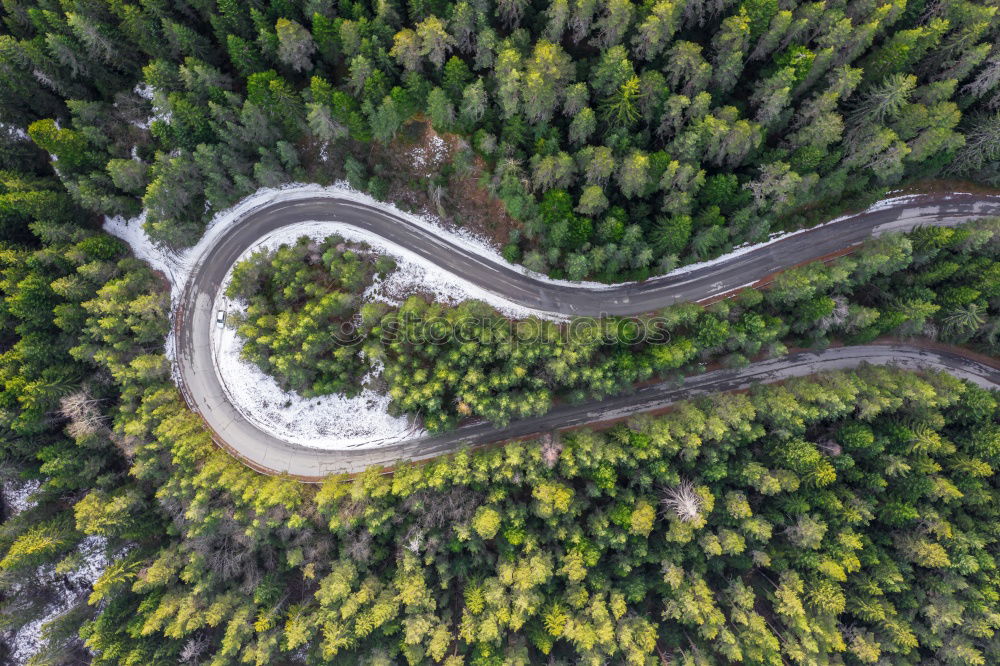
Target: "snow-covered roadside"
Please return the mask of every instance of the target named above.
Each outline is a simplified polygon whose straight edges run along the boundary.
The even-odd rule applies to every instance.
[[[407,248],[386,240],[379,235],[344,222],[332,221],[310,221],[293,224],[275,230],[262,237],[241,255],[239,261],[262,249],[274,249],[283,244],[293,244],[303,235],[318,241],[335,234],[349,241],[367,244],[376,253],[390,255],[397,263],[396,269],[383,280],[378,280],[363,295],[366,300],[383,302],[393,305],[401,304],[407,297],[417,293],[429,294],[438,302],[455,305],[468,300],[479,300],[487,303],[507,317],[521,319],[533,316],[563,322],[568,318],[561,314],[538,310],[518,304],[479,286],[438,266]],[[484,241],[480,253],[491,261],[506,263],[497,251],[491,250],[494,254],[488,254]],[[230,279],[227,275],[223,289]],[[544,280],[549,280],[544,276],[538,276]]]
[[[395,443],[423,433],[410,419],[387,414],[388,398],[365,387],[355,398],[334,395],[308,399],[281,389],[273,379],[239,357],[241,344],[234,331],[225,328],[213,336],[216,370],[232,404],[249,422],[278,438],[298,444],[331,450],[380,446]],[[142,229],[144,215],[128,220],[119,217],[106,219],[104,229],[128,243],[136,255],[168,278],[175,302],[194,269],[220,236],[251,211],[278,201],[324,196],[351,200],[378,207],[420,223],[451,242],[494,261],[503,262],[497,250],[473,234],[445,230],[435,219],[411,215],[356,191],[342,183],[327,188],[316,185],[292,185],[277,189],[264,189],[229,210],[218,213],[197,245],[180,253],[155,246]],[[262,248],[271,249],[305,235],[319,239],[336,233],[351,241],[368,243],[375,251],[392,255],[398,267],[387,279],[376,282],[363,297],[396,305],[412,293],[427,293],[443,303],[457,303],[472,299],[483,300],[509,317],[522,318],[534,315],[558,320],[563,317],[521,306],[443,270],[413,252],[354,226],[334,221],[294,224],[266,235],[245,252],[241,259]],[[221,294],[215,308],[230,311],[239,304],[226,303]],[[167,344],[167,355],[173,360],[175,353],[172,335]],[[367,380],[378,377],[378,368],[373,368]]]
[[[169,277],[174,297],[180,293],[194,267],[221,236],[252,211],[276,202],[322,197],[353,201],[384,210],[388,213],[411,221],[446,241],[493,262],[509,266],[538,281],[594,289],[610,289],[616,286],[593,282],[572,282],[552,279],[519,266],[508,264],[490,242],[465,229],[447,229],[434,217],[411,214],[352,189],[344,181],[328,187],[312,184],[292,184],[279,188],[264,188],[231,208],[216,214],[198,243],[190,248],[178,253],[155,246],[146,235],[142,227],[144,216],[128,219],[118,217],[105,219],[104,230],[129,243],[138,257],[145,260]],[[400,275],[385,287],[394,291],[402,289],[433,294],[448,303],[474,299],[484,301],[505,315],[516,318],[535,316],[556,320],[564,319],[561,315],[528,308],[491,292],[444,270],[408,249],[350,225],[335,221],[299,223],[282,228],[262,239],[254,247],[259,247],[269,239],[277,243],[293,241],[297,236],[338,233],[348,240],[366,242],[376,251],[391,255],[397,260]]]
[[[216,370],[233,406],[252,424],[282,440],[323,449],[363,448],[395,443],[423,433],[409,418],[388,415],[388,397],[365,388],[354,398],[335,395],[309,399],[282,390],[273,379],[238,357],[242,345],[234,332],[226,327],[213,336]],[[284,188],[262,190],[228,210],[217,214],[200,241],[193,247],[178,253],[153,245],[143,229],[144,215],[127,220],[119,217],[105,219],[105,230],[127,242],[137,256],[168,277],[175,303],[193,270],[220,236],[251,211],[276,201],[326,196],[357,201],[418,221],[453,243],[501,263],[499,252],[471,234],[447,231],[432,219],[412,215],[349,188],[345,183],[327,187],[315,185],[290,185]],[[242,255],[241,259],[262,248],[272,249],[305,235],[319,239],[336,233],[351,241],[368,243],[375,251],[392,255],[398,267],[387,279],[376,282],[363,297],[396,305],[413,293],[428,293],[441,302],[456,303],[472,299],[483,300],[509,317],[522,318],[534,315],[555,319],[562,317],[518,305],[443,270],[413,252],[365,231],[338,221],[291,224],[260,239]],[[222,296],[223,288],[214,307],[231,312],[238,304],[228,303]],[[173,361],[175,353],[172,335],[167,342],[167,354]],[[365,382],[378,377],[378,368],[373,368]]]
[[[219,237],[250,212],[276,202],[318,197],[327,197],[353,201],[377,208],[421,226],[443,240],[482,257],[489,262],[504,265],[544,284],[608,291],[628,283],[608,284],[589,281],[576,282],[551,278],[505,260],[496,246],[488,240],[464,228],[446,228],[436,217],[409,213],[350,188],[344,181],[331,186],[293,183],[279,188],[264,188],[232,207],[215,215],[202,237],[196,245],[180,253],[173,253],[154,246],[142,230],[143,216],[126,220],[119,217],[106,219],[104,229],[129,243],[138,256],[169,276],[175,295],[179,293],[192,269]],[[280,229],[263,239],[255,246],[262,247],[267,242],[290,242],[302,235],[317,237],[326,230],[351,240],[365,242],[377,251],[386,253],[396,258],[403,276],[393,283],[405,288],[439,295],[447,301],[475,299],[484,301],[508,316],[515,317],[537,316],[555,320],[561,319],[560,315],[528,308],[492,293],[442,269],[404,247],[389,242],[378,236],[344,223],[327,221],[323,222],[305,222]],[[727,261],[792,236],[817,228],[812,227],[791,232],[777,232],[761,243],[740,245],[725,255],[680,267],[668,273],[650,278],[650,282],[688,273]],[[843,216],[817,226],[825,226],[867,213],[895,206],[914,199],[917,195],[904,195],[879,201],[864,211]]]
[[[307,399],[282,390],[274,379],[256,366],[239,358],[242,345],[234,329],[226,327],[218,330],[213,337],[214,351],[219,378],[230,401],[250,423],[262,430],[291,443],[328,450],[367,448],[390,444],[421,435],[423,431],[408,417],[392,417],[388,412],[389,397],[364,387],[357,396],[351,398],[336,394]],[[378,376],[380,368],[374,367],[362,381],[363,386]],[[239,309],[235,303],[228,312]]]
[[[308,400],[281,390],[271,378],[239,359],[240,344],[233,331],[225,330],[214,336],[218,374],[234,406],[250,421],[276,437],[301,444],[329,449],[377,446],[396,442],[416,434],[411,421],[387,415],[388,399],[367,389],[351,400],[338,395]],[[143,219],[106,218],[105,230],[131,244],[134,253],[168,276],[174,298],[180,294],[191,273],[218,239],[250,212],[275,202],[321,197],[355,201],[407,219],[445,241],[484,258],[488,262],[505,265],[540,283],[604,291],[621,285],[557,280],[506,262],[495,245],[465,229],[447,229],[435,217],[410,214],[340,183],[327,187],[311,184],[292,184],[276,189],[263,189],[215,216],[197,245],[177,254],[152,245],[142,228]],[[399,268],[386,279],[375,283],[365,294],[365,298],[396,304],[412,293],[426,293],[447,304],[473,299],[484,301],[512,319],[533,316],[557,321],[565,318],[557,313],[537,311],[508,300],[447,271],[409,250],[364,230],[336,220],[303,222],[279,229],[261,239],[244,254],[292,242],[304,235],[319,239],[335,233],[348,240],[367,243],[375,251],[393,256]],[[726,261],[808,230],[786,233],[776,233],[762,243],[741,246],[726,255],[676,269],[651,281],[682,275]],[[865,212],[887,208],[911,200],[913,196],[900,196],[878,202]],[[217,301],[216,308],[229,311],[239,305]],[[173,340],[168,340],[168,356],[174,357]],[[826,223],[831,224],[856,216],[851,214]]]

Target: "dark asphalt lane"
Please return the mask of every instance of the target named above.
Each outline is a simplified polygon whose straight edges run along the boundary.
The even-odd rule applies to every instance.
[[[903,204],[853,216],[791,236],[726,261],[678,275],[603,289],[549,284],[454,245],[410,221],[352,201],[322,197],[278,202],[253,210],[221,236],[193,270],[181,294],[176,324],[177,354],[183,394],[191,407],[200,413],[218,443],[255,468],[314,480],[336,472],[357,472],[375,464],[388,465],[400,460],[422,460],[474,444],[481,444],[653,410],[697,394],[745,388],[755,382],[771,382],[828,369],[853,367],[864,361],[881,364],[897,362],[913,368],[936,368],[973,378],[985,385],[1000,387],[998,372],[950,352],[920,350],[912,347],[875,345],[798,354],[755,364],[740,371],[718,371],[688,379],[682,388],[662,384],[646,387],[633,394],[578,406],[560,406],[544,416],[513,423],[503,430],[484,424],[469,425],[444,435],[420,438],[375,449],[324,451],[284,442],[249,424],[227,400],[213,363],[211,338],[216,328],[213,304],[227,272],[242,253],[264,235],[285,226],[306,221],[340,221],[373,232],[432,261],[439,266],[509,300],[534,309],[568,315],[636,314],[653,311],[677,301],[703,300],[756,281],[780,269],[840,251],[886,231],[904,231],[920,225],[954,225],[972,219],[1000,215],[1000,198],[958,194],[954,195],[922,195]]]

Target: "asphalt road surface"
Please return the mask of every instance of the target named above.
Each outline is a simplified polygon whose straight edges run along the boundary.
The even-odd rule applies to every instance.
[[[218,443],[252,467],[267,473],[286,473],[308,481],[339,472],[358,472],[372,465],[390,465],[398,461],[426,459],[463,448],[665,408],[670,403],[706,393],[742,389],[759,382],[768,383],[825,370],[854,367],[863,362],[943,370],[986,386],[1000,388],[1000,372],[952,351],[929,350],[899,345],[871,345],[800,353],[757,363],[741,370],[721,370],[686,379],[685,385],[653,384],[628,395],[575,406],[559,406],[543,416],[515,422],[502,430],[483,423],[468,425],[442,435],[423,437],[379,448],[335,451],[313,449],[281,440],[251,425],[227,399],[213,361],[212,336],[217,326],[214,304],[224,278],[235,261],[262,236],[282,227],[310,221],[334,221],[350,224],[377,234],[424,257],[484,289],[532,309],[568,315],[628,315],[654,311],[675,302],[704,300],[755,282],[779,270],[849,248],[888,231],[904,231],[924,225],[950,226],[981,217],[1000,216],[1000,198],[976,195],[922,195],[893,206],[849,217],[794,235],[730,259],[678,275],[603,289],[549,284],[448,242],[425,228],[384,211],[352,201],[321,197],[277,202],[252,210],[222,235],[195,266],[181,294],[176,324],[177,354],[182,390],[189,405],[200,413]]]

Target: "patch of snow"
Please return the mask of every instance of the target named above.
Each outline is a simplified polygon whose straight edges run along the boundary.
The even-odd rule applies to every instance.
[[[426,145],[418,145],[409,151],[413,166],[420,168],[431,166],[437,166],[443,163],[449,155],[449,148],[446,142],[438,134],[432,134]]]
[[[506,316],[513,318],[537,317],[561,322],[567,319],[564,315],[534,309],[509,300],[442,268],[407,248],[389,241],[374,233],[343,222],[329,221],[311,221],[298,223],[277,229],[263,236],[242,254],[239,261],[262,249],[274,249],[283,244],[293,245],[300,237],[306,236],[319,241],[333,235],[339,235],[347,241],[365,243],[377,253],[389,255],[396,261],[397,267],[385,280],[377,281],[363,294],[366,299],[396,305],[401,304],[408,296],[418,293],[431,295],[439,302],[455,305],[467,300],[477,300],[485,302]],[[456,235],[455,244],[468,248],[474,247],[468,240]],[[505,262],[497,252],[495,259],[499,262]],[[224,285],[228,283],[228,275]]]
[[[2,497],[4,506],[8,515],[12,516],[32,508],[37,505],[37,501],[33,497],[34,493],[40,488],[41,482],[37,479],[30,479],[19,483],[15,481],[10,481],[2,483]]]
[[[191,272],[190,251],[178,253],[153,243],[143,228],[145,221],[145,212],[136,217],[128,219],[119,216],[105,218],[103,227],[106,232],[128,243],[136,257],[145,261],[155,270],[163,273],[172,285],[172,296],[177,297]]]
[[[145,120],[147,121],[138,121],[131,123],[142,129],[149,129],[152,123],[157,120],[169,123],[172,115],[170,111],[158,107],[156,103],[156,89],[152,86],[145,82],[141,82],[134,87],[133,92],[140,97],[152,102],[154,114]]]
[[[42,646],[42,630],[44,626],[56,618],[69,608],[59,603],[54,603],[45,615],[22,625],[14,636],[9,646],[11,663],[17,665],[26,664],[29,659],[37,653]]]
[[[30,140],[28,133],[22,128],[15,125],[0,122],[0,131],[7,132],[18,140],[25,141]]]
[[[233,328],[224,327],[216,331],[213,340],[218,376],[231,403],[250,423],[282,440],[309,447],[330,450],[368,448],[397,442],[424,434],[413,419],[405,417],[394,417],[388,414],[389,397],[366,387],[382,370],[375,364],[361,382],[365,388],[355,397],[334,394],[309,399],[281,389],[275,379],[261,371],[257,366],[240,358],[242,343]]]
[[[82,565],[65,575],[71,584],[87,589],[88,593],[97,579],[109,565],[107,555],[107,540],[104,536],[90,535],[84,538],[77,547],[78,552],[82,555]]]
[[[440,136],[435,134],[432,137],[430,141],[432,151],[435,156],[439,158],[446,156],[447,152],[447,144]]]
[[[42,646],[44,626],[54,620],[80,602],[89,595],[94,583],[110,563],[107,557],[107,542],[104,537],[94,536],[87,536],[78,544],[77,551],[81,556],[82,562],[80,566],[65,574],[58,574],[54,564],[44,564],[36,569],[36,578],[34,582],[63,592],[50,606],[43,616],[22,626],[14,635],[9,646],[11,650],[11,664],[25,664]],[[16,584],[12,591],[15,596],[24,587]]]

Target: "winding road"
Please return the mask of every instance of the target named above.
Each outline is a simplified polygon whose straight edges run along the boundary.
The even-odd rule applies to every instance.
[[[922,225],[953,226],[976,218],[1000,216],[1000,197],[965,194],[917,196],[796,233],[700,268],[642,282],[595,288],[549,282],[455,244],[411,220],[353,200],[316,197],[273,202],[250,211],[218,237],[194,267],[181,292],[175,321],[177,361],[181,387],[188,404],[200,414],[218,443],[248,465],[265,473],[285,473],[310,482],[338,472],[359,472],[372,465],[391,465],[401,460],[423,460],[469,446],[501,441],[541,432],[618,419],[640,412],[662,409],[679,400],[707,393],[744,389],[755,383],[767,383],[827,370],[855,367],[861,363],[893,364],[912,369],[940,369],[990,388],[1000,388],[1000,370],[951,350],[931,349],[899,344],[831,348],[820,352],[801,352],[761,362],[739,370],[719,370],[688,378],[682,387],[670,383],[652,384],[631,394],[580,405],[559,405],[544,416],[514,422],[504,429],[477,422],[440,435],[425,436],[378,448],[351,450],[320,450],[286,442],[252,425],[228,400],[212,359],[216,298],[231,267],[258,239],[283,227],[314,221],[334,221],[358,227],[405,248],[481,288],[538,311],[580,316],[627,315],[654,311],[675,302],[706,300],[758,281],[779,270],[844,250],[888,231],[906,231]]]

